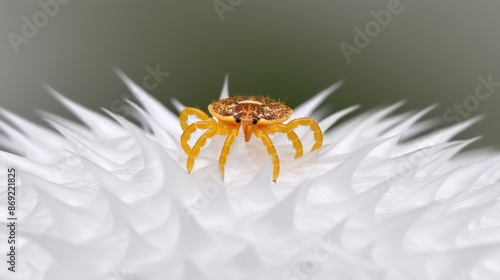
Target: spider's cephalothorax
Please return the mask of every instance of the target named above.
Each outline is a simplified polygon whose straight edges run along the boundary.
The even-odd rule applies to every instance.
[[[309,126],[314,133],[315,142],[311,151],[321,147],[323,139],[323,134],[317,123],[312,118],[299,118],[291,121],[287,124],[282,124],[292,115],[292,109],[282,103],[267,98],[250,96],[237,96],[216,101],[209,105],[208,109],[214,118],[209,118],[207,114],[200,110],[192,107],[186,107],[180,114],[180,124],[184,132],[181,136],[180,141],[183,149],[188,156],[187,165],[187,169],[190,174],[194,165],[194,160],[199,153],[200,149],[205,145],[207,139],[219,134],[227,136],[223,146],[219,160],[219,167],[221,179],[224,180],[224,167],[229,150],[241,127],[244,133],[245,141],[249,141],[252,134],[259,138],[267,148],[268,153],[272,157],[273,167],[273,180],[275,183],[279,173],[279,159],[276,153],[276,150],[268,134],[280,132],[285,133],[292,142],[296,151],[295,158],[301,157],[303,153],[303,147],[298,137],[293,129],[299,126]],[[190,137],[197,129],[204,129],[206,130],[191,148],[188,143]],[[189,115],[195,115],[202,120],[188,125],[187,121]]]

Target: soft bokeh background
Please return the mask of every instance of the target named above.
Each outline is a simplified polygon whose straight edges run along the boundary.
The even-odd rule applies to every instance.
[[[37,109],[70,116],[43,88],[44,82],[77,102],[97,110],[102,107],[125,114],[123,98],[131,96],[112,70],[115,65],[140,84],[151,75],[149,69],[158,68],[169,75],[157,81],[150,79],[149,91],[167,105],[173,96],[185,104],[203,108],[218,96],[226,73],[230,76],[231,93],[266,95],[286,101],[292,108],[341,78],[347,82],[328,102],[333,110],[360,103],[364,110],[406,99],[407,103],[403,109],[421,109],[435,103],[441,103],[431,116],[443,119],[443,114],[457,104],[473,100],[479,76],[492,75],[494,81],[500,81],[500,35],[498,37],[500,0],[401,1],[402,12],[392,15],[390,23],[380,31],[360,53],[352,55],[352,62],[348,63],[339,46],[343,42],[354,45],[355,26],[363,28],[374,18],[369,12],[385,9],[392,0],[376,1],[266,0],[164,1],[73,0],[55,9],[54,0],[34,1],[0,1],[0,106],[41,123]],[[486,136],[474,145],[500,147],[500,134],[497,123],[500,116],[500,86],[487,100],[478,101],[476,110],[466,110],[462,120],[486,113],[487,118],[459,137]],[[15,51],[8,34],[22,35],[23,17],[33,24],[33,15],[43,25]],[[54,12],[44,25],[42,3],[52,3],[49,8]],[[213,4],[228,5],[232,8],[222,14],[222,21]],[[459,115],[453,111],[449,117]]]

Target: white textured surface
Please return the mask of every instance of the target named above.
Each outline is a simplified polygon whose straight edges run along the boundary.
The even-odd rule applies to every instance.
[[[456,154],[471,141],[451,141],[452,137],[473,124],[474,120],[403,141],[431,127],[431,122],[418,122],[433,106],[418,112],[390,115],[401,103],[359,115],[336,127],[334,123],[357,107],[351,107],[318,121],[324,130],[333,127],[325,133],[325,144],[321,149],[294,160],[291,144],[281,134],[273,137],[282,163],[277,185],[271,182],[271,164],[264,147],[254,138],[246,144],[240,136],[235,142],[226,166],[226,179],[224,183],[218,179],[217,163],[223,139],[217,136],[203,149],[190,176],[184,169],[186,158],[178,142],[181,131],[177,117],[119,72],[141,106],[129,102],[143,129],[108,111],[102,114],[88,110],[49,89],[57,99],[82,120],[83,125],[45,113],[46,119],[59,133],[31,123],[5,110],[1,111],[0,129],[4,132],[0,144],[19,155],[0,151],[0,166],[17,166],[21,182],[18,194],[18,273],[8,273],[3,262],[0,279],[232,279],[332,279],[353,280],[376,279],[405,280],[500,279],[500,183],[500,161],[498,155],[485,150]],[[340,84],[336,84],[301,106],[294,114],[309,117],[322,100]],[[6,191],[1,189],[1,213],[4,224],[6,213]],[[312,136],[305,130],[299,130],[305,147],[310,147]],[[0,240],[4,241],[8,231],[0,230]],[[222,95],[228,95],[227,78]],[[2,256],[6,254],[5,244],[1,244]],[[6,181],[6,174],[0,174],[0,180]],[[175,100],[176,108],[184,106]]]

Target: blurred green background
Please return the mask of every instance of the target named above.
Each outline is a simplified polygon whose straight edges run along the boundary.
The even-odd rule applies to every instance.
[[[459,137],[485,136],[473,146],[500,146],[500,134],[497,123],[500,116],[500,86],[482,101],[474,95],[480,76],[486,78],[492,74],[492,81],[500,81],[500,16],[500,0],[413,1],[409,0],[358,1],[286,0],[267,1],[261,0],[151,1],[42,0],[38,1],[0,1],[0,106],[41,123],[36,111],[40,109],[70,117],[69,113],[44,90],[43,83],[48,84],[75,101],[98,111],[100,107],[118,109],[130,94],[112,70],[116,65],[138,83],[148,87],[149,92],[171,108],[170,99],[174,97],[183,103],[204,108],[219,95],[225,74],[230,74],[230,93],[264,95],[283,100],[293,108],[324,88],[341,79],[347,83],[327,100],[333,111],[355,104],[362,104],[362,110],[393,103],[403,99],[408,101],[402,110],[421,109],[435,103],[441,104],[430,116],[442,118],[448,112],[447,124],[483,114],[487,117]],[[363,30],[367,25],[372,35],[368,43],[351,55],[348,62],[340,47],[343,42],[355,47],[356,26]],[[385,27],[374,23],[373,13],[386,16],[390,7],[393,12]],[[163,73],[155,79],[150,70],[156,68]],[[455,110],[457,105],[464,106],[462,114]],[[482,97],[489,92],[483,87]]]

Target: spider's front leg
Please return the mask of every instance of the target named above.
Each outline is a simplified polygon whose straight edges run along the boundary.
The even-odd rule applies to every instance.
[[[186,154],[189,155],[191,151],[191,148],[188,143],[192,133],[199,129],[209,129],[209,130],[217,127],[217,123],[206,120],[205,121],[201,121],[193,123],[185,128],[180,138],[180,142],[183,149]]]
[[[224,181],[225,173],[225,165],[227,158],[228,153],[229,155],[230,148],[238,134],[239,130],[239,128],[231,129],[232,130],[223,128],[220,134],[229,134],[226,138],[226,139],[223,146],[219,160],[219,167],[220,177],[222,181]]]
[[[196,115],[200,120],[204,121],[209,119],[208,115],[204,112],[196,108],[192,107],[185,107],[181,112],[179,116],[180,125],[181,125],[183,132],[188,126],[188,125],[187,121],[189,116],[192,115]]]
[[[290,121],[287,125],[289,128],[294,129],[298,127],[299,126],[309,126],[311,130],[314,134],[315,143],[311,149],[311,151],[313,151],[321,147],[323,142],[323,134],[319,126],[313,119],[304,117],[305,118],[300,118]]]
[[[271,125],[264,130],[265,133],[269,134],[278,132],[283,133],[285,133],[290,141],[292,141],[293,146],[296,151],[295,156],[295,158],[300,158],[303,154],[303,147],[297,135],[290,127],[283,124],[277,123]]]
[[[263,143],[266,147],[269,155],[271,156],[273,165],[273,172],[272,181],[276,183],[276,180],[279,174],[280,168],[280,162],[276,152],[276,150],[271,140],[268,136],[263,130],[259,129],[258,129],[254,131],[254,133]]]
[[[208,139],[213,137],[218,134],[226,134],[225,132],[225,128],[220,126],[214,125],[211,123],[212,126],[206,132],[202,134],[193,147],[189,152],[186,166],[188,173],[192,173],[191,172],[194,166],[194,162],[195,158],[196,158]]]

